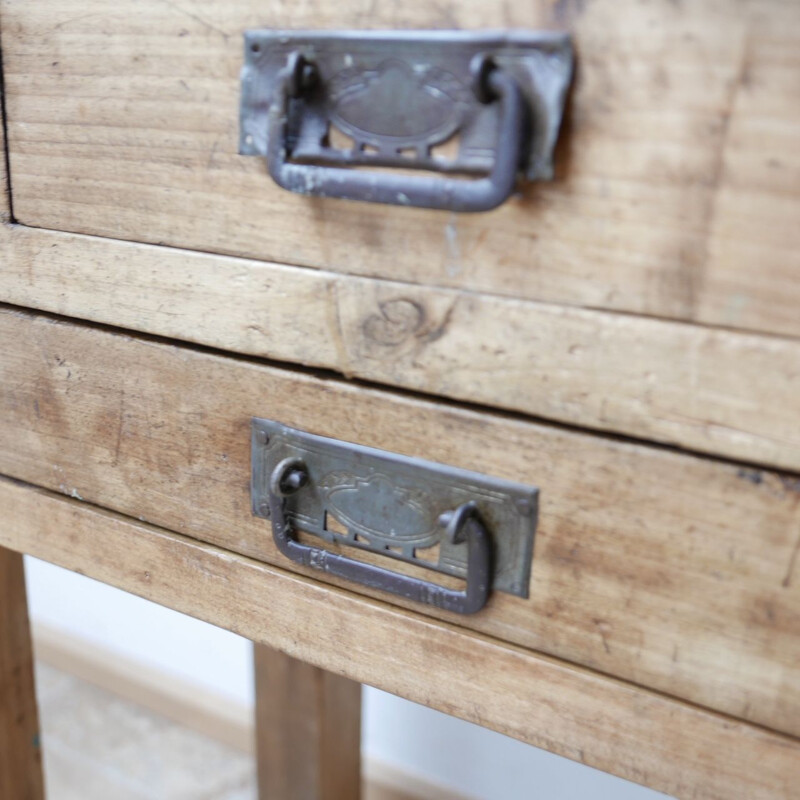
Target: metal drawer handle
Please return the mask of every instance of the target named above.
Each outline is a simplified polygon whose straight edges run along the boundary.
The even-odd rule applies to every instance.
[[[378,566],[351,559],[324,549],[302,544],[296,538],[285,513],[286,498],[302,489],[308,483],[309,475],[304,461],[297,457],[288,457],[277,464],[270,475],[268,499],[274,541],[281,552],[294,561],[344,579],[356,581],[367,586],[396,594],[411,600],[428,604],[454,613],[469,614],[479,611],[485,604],[489,593],[492,568],[492,551],[490,537],[474,502],[467,502],[440,517],[440,522],[446,529],[446,534],[452,543],[468,542],[466,589],[458,591],[388,570]]]
[[[569,37],[563,33],[528,31],[314,31],[252,30],[246,31],[240,112],[240,154],[266,157],[270,175],[282,187],[300,194],[464,212],[485,211],[497,206],[513,194],[518,180],[552,180],[553,157],[573,68],[573,53]],[[425,170],[426,176],[408,175],[409,170]]]
[[[503,203],[514,191],[518,172],[522,165],[527,126],[525,105],[519,85],[510,74],[496,67],[490,58],[477,56],[473,68],[475,96],[483,103],[497,102],[501,106],[498,140],[495,146],[493,166],[488,176],[472,180],[432,177],[420,177],[361,171],[351,168],[292,163],[289,130],[291,126],[291,101],[314,89],[317,72],[314,64],[295,51],[290,57],[288,66],[280,73],[275,99],[269,111],[268,166],[270,176],[283,188],[304,194],[462,212],[487,211]],[[388,163],[379,157],[371,159],[378,167]],[[426,160],[425,165],[434,166],[433,160]]]

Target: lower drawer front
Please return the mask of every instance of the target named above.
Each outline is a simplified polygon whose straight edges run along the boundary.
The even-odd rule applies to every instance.
[[[643,689],[402,609],[294,575],[218,548],[31,486],[0,478],[0,505],[7,517],[0,529],[0,546],[32,554],[241,634],[320,667],[494,729],[521,740],[687,800],[792,800],[800,777],[800,741]]]
[[[544,425],[363,388],[302,373],[19,312],[0,312],[0,472],[288,569],[300,570],[274,549],[269,524],[250,515],[250,418],[267,417],[306,431],[452,465],[540,487],[541,510],[528,600],[496,592],[484,610],[472,617],[453,617],[425,606],[415,609],[524,647],[546,653],[781,731],[800,735],[800,576],[797,555],[800,526],[800,484],[787,476]],[[201,569],[193,579],[201,590],[204,579]]]

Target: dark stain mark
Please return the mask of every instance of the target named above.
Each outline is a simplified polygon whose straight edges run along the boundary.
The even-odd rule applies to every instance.
[[[566,25],[574,21],[584,13],[586,6],[586,0],[557,0],[553,7],[553,15],[554,21],[560,25]]]
[[[608,632],[610,628],[609,624],[604,619],[595,618],[591,621],[598,629],[604,649],[607,654],[611,652],[609,643],[608,642]]]
[[[408,343],[422,345],[434,342],[443,336],[450,324],[455,306],[455,302],[449,307],[438,324],[430,318],[424,305],[408,298],[399,298],[378,303],[379,313],[368,316],[362,324],[362,333],[366,341],[385,347],[398,348]]]
[[[798,558],[798,554],[800,554],[800,534],[799,532],[791,552],[789,560],[786,574],[781,584],[782,588],[790,588]]]
[[[448,309],[443,318],[442,322],[435,328],[423,336],[420,336],[420,340],[426,343],[431,343],[441,338],[444,334],[451,321],[455,306],[453,303]]]
[[[549,619],[556,617],[562,613],[564,609],[564,602],[556,598],[553,599],[549,600],[543,611],[544,615]]]
[[[780,475],[779,473],[778,477],[781,484],[786,492],[795,493],[800,493],[800,478],[796,477],[791,477],[787,475]]]
[[[366,338],[381,345],[395,347],[400,345],[417,332],[425,321],[425,308],[420,304],[405,297],[379,303],[379,314],[372,315],[365,320],[362,326],[363,333]]]
[[[737,473],[737,476],[742,479],[746,480],[756,485],[762,484],[764,480],[764,476],[762,470],[744,468],[740,468]]]
[[[775,625],[776,615],[774,604],[772,599],[760,598],[755,601],[753,608],[753,618],[757,623],[761,623],[765,620],[771,625]]]

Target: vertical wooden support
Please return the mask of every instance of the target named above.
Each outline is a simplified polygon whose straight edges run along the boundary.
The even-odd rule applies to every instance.
[[[360,736],[361,690],[360,684],[297,660],[262,645],[255,645],[256,713],[256,746],[260,800],[357,800],[360,796]]]
[[[22,555],[0,547],[0,798],[12,800],[44,800],[43,779],[33,669],[33,658],[28,617]]]

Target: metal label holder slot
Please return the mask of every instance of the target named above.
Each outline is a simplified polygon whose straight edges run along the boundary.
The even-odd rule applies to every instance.
[[[532,180],[553,178],[553,154],[573,68],[572,46],[567,34],[546,32],[374,31],[325,32],[254,30],[245,33],[245,60],[241,75],[240,154],[266,156],[271,177],[282,187],[301,194],[460,211],[483,211],[496,207],[512,194],[520,177]],[[352,146],[340,149],[333,144],[332,128],[352,139]],[[457,139],[457,152],[442,157],[434,148]],[[409,169],[470,178],[405,175]],[[405,173],[357,169],[367,167],[403,169]]]
[[[254,515],[271,520],[274,540],[280,551],[294,561],[331,574],[458,613],[474,613],[484,606],[491,588],[527,598],[538,509],[538,489],[435,463],[306,433],[267,419],[252,419],[252,461],[251,494]],[[463,592],[389,569],[390,559],[401,560],[432,572],[466,579]],[[297,530],[329,542],[386,556],[387,568],[298,541]]]

